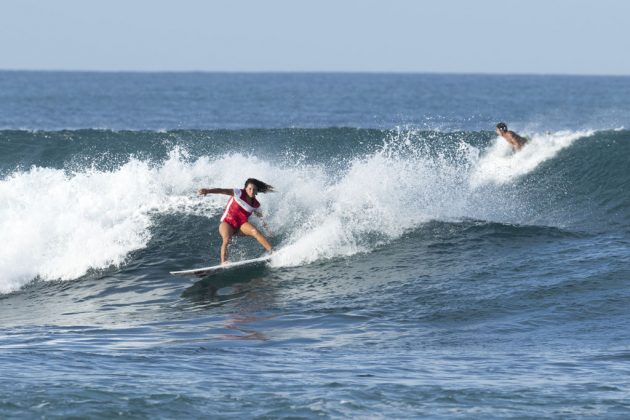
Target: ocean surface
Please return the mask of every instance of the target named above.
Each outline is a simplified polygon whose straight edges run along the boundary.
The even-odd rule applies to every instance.
[[[630,77],[589,77],[401,74],[263,74],[13,72],[0,72],[0,418],[443,418],[630,418]],[[268,265],[252,266],[201,279],[173,277],[168,271],[212,265],[219,262],[220,239],[217,228],[227,196],[196,196],[199,187],[240,187],[248,176],[273,184],[278,192],[259,195],[276,252]],[[251,238],[239,237],[230,247],[233,261],[260,256],[264,250]],[[500,120],[530,141],[516,154],[493,131]]]

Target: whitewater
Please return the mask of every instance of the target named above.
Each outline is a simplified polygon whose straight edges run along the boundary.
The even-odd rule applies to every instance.
[[[507,184],[532,171],[578,139],[586,140],[593,132],[564,132],[535,135],[521,153],[513,154],[506,142],[496,138],[485,152],[465,142],[458,142],[448,154],[432,154],[423,132],[398,130],[388,133],[375,152],[346,157],[331,168],[327,163],[303,163],[298,160],[272,162],[236,152],[215,157],[205,156],[193,157],[184,149],[175,146],[162,163],[134,158],[108,171],[92,167],[56,169],[34,166],[25,171],[15,171],[0,181],[0,221],[1,243],[13,243],[0,254],[0,271],[4,274],[0,292],[9,293],[34,280],[74,280],[92,271],[122,266],[131,253],[146,246],[151,239],[155,214],[201,215],[214,225],[225,207],[224,198],[195,198],[195,191],[202,186],[229,187],[240,186],[244,175],[267,180],[280,192],[263,197],[271,225],[282,240],[276,246],[285,250],[271,262],[275,266],[292,266],[370,251],[431,220],[448,221],[472,219],[515,224],[533,224],[534,215],[528,213],[527,203],[493,186]]]

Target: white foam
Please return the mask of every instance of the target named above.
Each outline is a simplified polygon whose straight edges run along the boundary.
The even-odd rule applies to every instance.
[[[497,138],[486,154],[474,163],[475,169],[471,174],[470,183],[471,187],[478,187],[487,184],[506,184],[532,171],[543,162],[551,159],[557,155],[559,151],[568,147],[577,139],[590,136],[595,132],[591,131],[582,131],[574,132],[562,131],[562,132],[533,135],[528,143],[517,153],[513,153],[511,147],[504,139]]]
[[[15,291],[35,278],[45,280],[74,279],[83,275],[91,268],[102,268],[122,264],[130,252],[144,247],[150,238],[151,212],[168,210],[175,200],[182,204],[190,203],[183,194],[187,194],[199,165],[188,166],[183,164],[179,151],[175,150],[168,161],[160,167],[152,167],[147,163],[133,159],[115,171],[99,171],[91,168],[74,174],[58,169],[34,167],[27,171],[14,173],[0,182],[0,243],[4,244],[0,251],[0,293]]]
[[[454,156],[426,153],[421,136],[406,132],[393,135],[378,152],[351,159],[337,167],[269,161],[236,153],[213,158],[203,157],[193,160],[182,150],[175,148],[167,160],[159,164],[132,159],[118,168],[107,171],[89,168],[70,173],[64,170],[38,167],[14,173],[0,181],[0,293],[15,291],[34,279],[76,279],[91,270],[124,264],[130,253],[148,246],[154,213],[180,213],[215,216],[222,212],[226,200],[224,196],[197,197],[195,191],[201,187],[239,187],[246,177],[256,177],[274,185],[278,192],[259,196],[272,229],[283,240],[278,246],[284,250],[272,259],[274,265],[293,265],[369,251],[430,220],[454,220],[465,218],[519,222],[514,209],[515,201],[507,199],[488,186],[506,184],[531,171],[538,165],[589,132],[563,133],[535,136],[521,152],[512,155],[507,146],[498,140],[484,153],[462,142]]]
[[[298,211],[299,215],[289,232],[284,248],[271,260],[274,265],[297,265],[325,258],[344,256],[371,250],[430,220],[459,220],[467,218],[513,223],[527,223],[523,216],[527,211],[527,203],[499,188],[536,169],[539,164],[556,156],[559,151],[569,146],[578,138],[589,136],[592,132],[564,132],[532,136],[531,142],[518,153],[514,154],[504,140],[496,141],[484,152],[461,141],[454,152],[449,154],[431,154],[421,144],[423,140],[407,131],[395,134],[380,151],[366,157],[351,160],[337,179],[311,179],[302,195],[301,186],[290,181],[282,185],[281,190],[290,192],[292,200],[274,202],[281,209],[311,209]]]

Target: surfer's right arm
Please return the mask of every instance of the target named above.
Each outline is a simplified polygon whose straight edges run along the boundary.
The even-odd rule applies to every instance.
[[[205,189],[207,188],[203,188],[198,190],[198,194],[200,195],[215,194],[221,194],[228,195],[230,196],[234,194],[234,190],[232,189],[216,188]]]

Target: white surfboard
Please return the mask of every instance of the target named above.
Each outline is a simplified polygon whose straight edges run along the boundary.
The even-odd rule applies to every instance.
[[[272,255],[266,255],[261,257],[224,264],[200,268],[177,271],[171,271],[170,274],[177,276],[187,276],[202,277],[213,274],[217,272],[228,270],[238,267],[242,267],[247,265],[251,265],[260,264],[265,262],[271,259]]]

